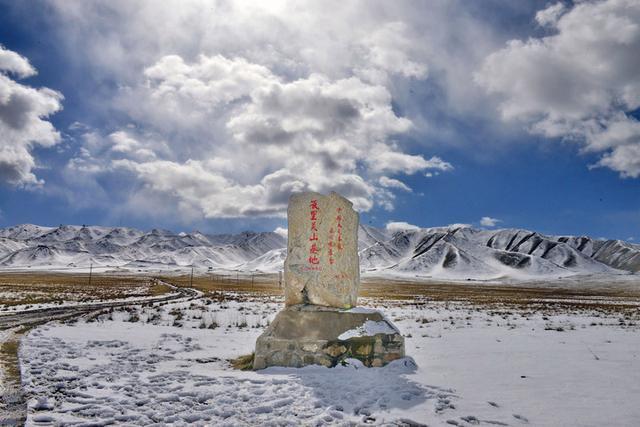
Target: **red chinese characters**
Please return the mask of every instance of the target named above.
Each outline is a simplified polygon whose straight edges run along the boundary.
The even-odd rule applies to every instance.
[[[329,249],[328,248],[329,262],[332,266],[335,262],[333,248],[334,250],[333,233],[333,228],[331,228],[330,231],[330,239],[328,243]]]
[[[318,232],[317,225],[319,208],[317,200],[313,199],[310,203],[310,234],[309,241],[312,242],[309,250],[309,254],[308,261],[310,270],[320,270],[320,252]]]
[[[342,208],[337,208],[335,220],[336,226],[330,228],[329,233],[328,252],[330,266],[335,263],[335,259],[336,251],[342,251],[343,247],[342,240]]]
[[[342,239],[342,208],[337,208],[337,214],[336,218],[337,226],[337,248],[340,252],[343,248]]]

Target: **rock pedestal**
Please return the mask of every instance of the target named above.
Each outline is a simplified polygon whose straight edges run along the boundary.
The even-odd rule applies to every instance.
[[[349,358],[359,359],[365,366],[380,367],[393,360],[404,357],[404,339],[397,329],[380,312],[373,310],[357,309],[346,311],[333,308],[311,305],[294,305],[280,311],[269,327],[257,340],[254,364],[254,369],[261,369],[271,366],[301,367],[306,365],[315,364],[331,367],[335,366],[343,360]]]
[[[326,196],[311,191],[291,196],[288,209],[288,248],[285,263],[285,309],[280,312],[268,328],[257,340],[253,369],[261,369],[271,366],[301,367],[305,365],[316,364],[332,367],[344,359],[353,358],[361,360],[365,366],[377,367],[404,356],[404,339],[397,329],[380,313],[373,310],[351,309],[356,305],[360,281],[357,245],[358,215],[352,208],[351,202],[334,192]]]

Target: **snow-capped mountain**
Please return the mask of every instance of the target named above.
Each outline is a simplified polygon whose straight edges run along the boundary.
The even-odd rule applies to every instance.
[[[496,279],[503,278],[526,279],[541,277],[561,277],[588,274],[627,274],[640,271],[640,246],[617,240],[598,240],[587,237],[548,236],[520,229],[484,230],[455,226],[391,232],[361,224],[358,235],[361,269],[364,274],[391,276],[413,276],[452,279]],[[286,256],[286,239],[273,232],[245,232],[237,234],[208,235],[198,232],[177,234],[167,230],[154,229],[146,232],[130,228],[64,225],[56,228],[26,224],[0,229],[0,268],[66,268],[94,266],[131,268],[154,267],[189,267],[271,272],[281,270]]]
[[[280,250],[286,246],[286,241],[282,236],[271,232],[263,233],[245,232],[234,235],[208,235],[197,232],[177,234],[167,230],[154,229],[148,232],[122,227],[73,226],[65,225],[55,228],[26,224],[0,229],[0,268],[5,267],[87,267],[91,262],[95,266],[128,267],[153,266],[190,266],[218,268],[241,268],[245,264],[260,257],[273,250]]]
[[[462,279],[466,278],[479,279],[550,277],[561,277],[585,274],[621,274],[640,271],[640,246],[613,240],[595,240],[588,237],[570,237],[548,236],[522,229],[481,230],[465,227],[441,227],[416,230],[401,231],[385,235],[387,240],[377,242],[360,250],[361,268],[365,272],[410,274],[438,278]]]

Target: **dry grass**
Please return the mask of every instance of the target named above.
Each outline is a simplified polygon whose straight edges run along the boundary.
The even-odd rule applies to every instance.
[[[21,385],[21,377],[19,355],[18,355],[21,338],[39,324],[32,324],[34,325],[22,326],[14,330],[11,336],[0,345],[0,366],[5,383],[15,388],[19,389]]]
[[[508,285],[468,283],[426,282],[408,282],[395,280],[367,279],[361,284],[360,295],[366,297],[394,299],[404,299],[418,295],[425,296],[438,300],[459,300],[483,302],[488,301],[498,301],[503,298],[508,300],[523,301],[557,297],[574,298],[604,297],[611,298],[624,298],[637,301],[640,296],[640,285],[637,292],[607,288],[595,288],[583,289],[541,286],[530,286],[526,284]]]
[[[502,285],[475,283],[422,282],[364,278],[360,290],[360,296],[366,298],[403,301],[420,300],[468,302],[479,305],[568,305],[579,307],[601,307],[605,309],[622,310],[626,308],[636,308],[640,297],[640,284],[637,290],[621,289],[610,287],[587,286],[583,289],[564,287],[557,283],[548,284],[542,283],[534,284]],[[11,305],[62,301],[62,296],[80,301],[96,299],[114,299],[135,296],[161,295],[170,291],[170,287],[144,276],[136,276],[95,274],[89,287],[87,274],[38,273],[0,273],[0,304]],[[194,276],[192,284],[190,275],[168,276],[159,277],[164,281],[180,287],[193,287],[210,295],[232,292],[249,295],[264,296],[282,296],[285,290],[278,285],[278,276],[274,274],[236,275],[236,274]],[[11,298],[3,297],[3,291],[11,291],[17,295]]]
[[[148,293],[149,296],[158,296],[163,295],[169,293],[172,289],[172,288],[164,283],[153,282],[150,287]]]
[[[42,284],[57,286],[69,286],[88,285],[89,279],[89,274],[69,273],[57,273],[47,272],[37,273],[33,272],[25,273],[9,273],[5,272],[0,274],[0,285],[19,285]],[[132,275],[112,275],[93,273],[91,280],[92,286],[97,286],[101,287],[108,286],[122,286],[126,284],[142,284],[150,281],[148,277]]]
[[[0,364],[3,368],[4,381],[8,384],[16,385],[20,385],[20,368],[18,354],[19,344],[21,335],[17,334],[6,341],[4,341],[0,347]]]
[[[245,371],[253,369],[253,364],[255,353],[250,354],[241,356],[235,359],[230,360],[231,365],[234,369],[241,370]]]
[[[1,273],[0,278],[0,305],[10,306],[19,305],[30,305],[44,303],[61,303],[65,301],[82,301],[118,299],[122,298],[160,295],[169,291],[170,286],[152,281],[149,277],[116,275],[93,274],[90,285],[88,274],[40,273]]]
[[[488,308],[509,308],[543,310],[594,310],[611,313],[632,314],[638,312],[640,300],[640,283],[636,291],[622,288],[588,286],[583,289],[572,287],[560,287],[557,282],[529,284],[507,285],[427,282],[423,283],[382,280],[364,280],[360,290],[360,296],[381,300],[416,301],[460,302]]]
[[[485,306],[500,305],[523,306],[544,306],[567,305],[577,308],[600,308],[606,310],[620,311],[637,309],[640,298],[640,283],[636,292],[620,288],[589,286],[584,289],[565,287],[555,282],[551,285],[543,283],[531,284],[505,285],[458,282],[460,283],[428,281],[422,282],[368,278],[362,280],[359,296],[372,299],[406,301],[419,299],[423,301],[464,302]],[[277,296],[283,295],[284,291],[278,284],[278,276],[273,274],[255,275],[252,282],[250,276],[241,276],[229,275],[224,278],[218,275],[200,276],[193,278],[193,287],[209,294],[221,292],[231,292]],[[191,279],[189,275],[164,277],[161,279],[178,286],[190,286]]]
[[[252,280],[251,275],[230,275],[224,276],[211,274],[204,276],[194,276],[192,284],[190,275],[172,276],[164,276],[159,278],[164,281],[180,287],[192,287],[206,293],[221,292],[230,291],[228,292],[250,293],[272,295],[283,295],[284,289],[279,287],[277,275],[266,274],[254,275]]]

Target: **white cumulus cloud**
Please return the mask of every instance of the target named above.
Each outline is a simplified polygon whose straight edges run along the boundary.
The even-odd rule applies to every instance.
[[[421,227],[406,222],[400,221],[389,221],[391,222],[387,222],[385,227],[387,231],[395,232],[398,231],[413,231],[421,229],[419,228]]]
[[[402,181],[384,176],[381,176],[378,181],[381,186],[385,188],[393,188],[402,190],[408,192],[412,192],[412,189],[404,183]]]
[[[558,3],[538,13],[535,19],[551,33],[543,37],[509,41],[506,47],[488,55],[475,80],[490,93],[497,95],[500,100],[499,110],[504,120],[519,120],[526,124],[530,131],[549,137],[560,137],[581,143],[586,151],[603,153],[603,158],[596,164],[616,170],[623,177],[640,177],[640,126],[632,113],[640,107],[640,2],[633,0],[578,1],[570,10]]]
[[[30,77],[38,73],[33,66],[29,63],[28,59],[17,53],[7,49],[0,45],[0,68],[3,72],[15,74],[19,78],[23,78]]]
[[[356,58],[351,68],[335,75],[323,72],[299,72],[297,65],[288,69],[287,63],[275,65],[252,53],[240,50],[232,56],[201,53],[191,62],[178,54],[164,55],[143,69],[141,79],[122,88],[114,102],[137,122],[140,129],[121,129],[105,137],[85,138],[83,149],[69,163],[69,167],[102,173],[129,173],[138,183],[133,196],[136,201],[166,197],[182,212],[206,218],[284,215],[289,195],[293,192],[309,190],[323,192],[338,191],[353,202],[356,209],[366,211],[377,205],[393,210],[394,192],[410,190],[400,180],[386,175],[412,174],[429,170],[447,171],[453,166],[438,157],[426,158],[419,154],[407,154],[394,137],[412,131],[412,121],[394,111],[387,82],[390,75],[417,78],[426,77],[426,66],[407,60],[401,69],[394,61],[395,56],[410,57],[411,44],[403,41],[406,29],[401,25],[391,25],[383,30],[396,33],[376,47],[376,38],[362,38],[360,48],[365,52]],[[364,70],[375,71],[375,79]]]
[[[549,6],[545,9],[541,10],[537,12],[535,18],[539,25],[544,26],[552,26],[556,24],[559,18],[566,9],[563,3],[559,2]]]
[[[50,147],[60,142],[60,134],[47,119],[51,115],[61,109],[62,94],[47,88],[34,88],[20,83],[11,77],[23,78],[33,76],[36,72],[27,59],[15,52],[8,50],[0,45],[0,183],[5,183],[16,186],[41,185],[44,181],[37,178],[33,171],[36,167],[36,161],[32,153],[33,148],[37,146]]]
[[[283,238],[287,238],[288,236],[288,229],[286,228],[280,227],[276,227],[273,232],[283,237]]]
[[[498,223],[502,222],[502,220],[495,218],[490,217],[488,216],[484,216],[486,217],[482,217],[480,221],[480,225],[486,227],[495,227]]]
[[[85,145],[69,163],[68,171],[84,169],[83,182],[102,183],[116,181],[122,173],[130,185],[105,190],[129,192],[112,197],[122,206],[128,197],[137,212],[145,200],[163,200],[187,214],[205,218],[243,216],[256,210],[265,215],[283,215],[288,192],[307,189],[343,191],[362,212],[378,206],[392,211],[397,192],[407,191],[404,175],[434,176],[452,169],[452,164],[430,152],[439,139],[464,141],[451,127],[450,115],[495,116],[487,104],[484,91],[469,77],[480,61],[504,41],[501,28],[490,26],[480,9],[460,0],[419,3],[408,1],[360,1],[350,2],[182,0],[152,1],[73,2],[52,0],[50,18],[68,58],[98,81],[114,82],[113,88],[102,87],[100,102],[90,105],[107,119],[110,127],[99,130],[97,151]],[[158,183],[153,172],[160,167],[189,174],[192,179]],[[194,197],[214,179],[225,188],[212,189],[210,197]],[[141,145],[134,148],[123,132]],[[110,180],[96,174],[117,175]]]

